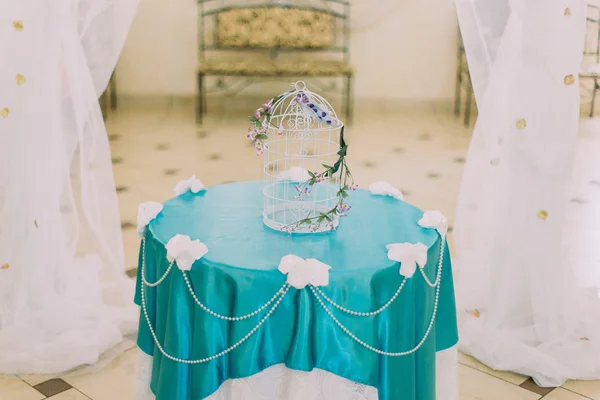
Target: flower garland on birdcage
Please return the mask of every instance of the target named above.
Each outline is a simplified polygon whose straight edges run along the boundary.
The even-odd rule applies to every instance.
[[[320,229],[320,225],[324,222],[329,230],[335,230],[334,217],[344,217],[352,207],[344,201],[348,196],[348,192],[357,190],[358,186],[354,181],[346,160],[348,146],[344,138],[344,127],[342,126],[340,133],[340,148],[337,153],[338,159],[333,165],[321,164],[326,169],[321,172],[306,171],[311,178],[294,186],[298,194],[294,197],[301,202],[305,196],[310,198],[313,186],[331,178],[338,172],[341,180],[341,185],[336,194],[337,200],[336,204],[329,210],[313,217],[307,217],[282,227],[282,231],[291,233],[297,230],[302,226],[308,225],[310,231],[316,232]],[[254,116],[247,117],[250,122],[247,136],[254,144],[257,156],[261,156],[267,147],[266,141],[269,137],[268,127],[272,126],[272,108],[293,90],[284,93],[268,101],[255,111]],[[314,112],[319,120],[329,125],[332,123],[328,113],[315,104],[306,93],[300,91],[293,101],[297,101]],[[284,131],[279,128],[276,133],[281,136]]]

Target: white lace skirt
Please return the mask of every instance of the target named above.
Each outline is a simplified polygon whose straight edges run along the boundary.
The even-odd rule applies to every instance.
[[[355,400],[378,400],[377,388],[360,384],[338,376],[323,370],[316,369],[311,372],[297,371],[286,368],[282,363],[271,367],[255,375],[241,379],[232,379],[225,382],[218,391],[211,395],[207,400]],[[456,346],[437,353],[436,362],[436,400],[458,400],[458,360]],[[137,378],[138,384],[138,400],[154,400],[155,397],[150,390],[150,383],[153,357],[146,354],[140,350]]]

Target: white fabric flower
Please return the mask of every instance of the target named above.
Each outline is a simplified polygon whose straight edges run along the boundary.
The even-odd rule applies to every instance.
[[[206,189],[205,185],[193,175],[189,179],[178,182],[174,189],[175,194],[178,196],[189,191],[193,193],[197,193],[201,191]]]
[[[388,258],[391,260],[396,261],[401,263],[399,274],[407,278],[411,278],[416,271],[417,265],[423,268],[427,262],[427,247],[422,243],[413,244],[409,243],[397,243],[395,244],[390,244],[386,246],[388,250]]]
[[[417,222],[421,227],[428,228],[436,229],[441,236],[446,236],[448,229],[448,223],[447,218],[439,211],[436,210],[432,211],[428,211],[424,212],[423,217]]]
[[[276,180],[287,180],[297,182],[305,182],[311,178],[306,168],[295,166],[287,170],[282,171],[276,174]]]
[[[179,269],[186,271],[190,270],[194,262],[203,257],[209,251],[206,245],[198,240],[191,240],[190,236],[178,234],[169,240],[165,247],[167,251],[167,258],[169,262],[175,261]]]
[[[137,230],[140,237],[143,237],[150,222],[157,217],[157,215],[161,212],[163,208],[163,204],[158,202],[146,202],[140,204],[138,208],[137,223]]]
[[[309,284],[316,286],[327,286],[329,283],[329,272],[330,266],[315,259],[306,259],[290,254],[282,258],[278,269],[281,272],[288,275],[287,279],[287,283],[297,289],[303,289]]]
[[[370,185],[369,189],[373,194],[378,195],[390,196],[395,198],[399,200],[403,200],[403,196],[402,192],[393,186],[389,183],[384,181],[379,181],[381,182],[376,182]]]

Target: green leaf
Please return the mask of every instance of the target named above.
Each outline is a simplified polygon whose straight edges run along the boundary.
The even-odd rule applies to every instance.
[[[345,157],[347,155],[347,151],[348,145],[341,147],[337,154],[341,157]]]
[[[322,166],[326,169],[331,169],[334,168],[326,164],[322,164]]]
[[[256,134],[256,139],[263,140],[264,140],[268,139],[268,135],[264,134],[258,134],[257,136]]]
[[[325,218],[323,215],[319,217],[317,221],[318,223],[322,223],[325,219]]]
[[[257,120],[256,123],[256,127],[258,128],[262,128],[262,124],[261,122]]]
[[[258,119],[257,118],[253,116],[249,116],[248,119],[251,122],[256,122],[254,123],[258,122]]]
[[[309,170],[307,170],[308,174],[313,178],[315,178],[315,174]]]
[[[329,176],[333,175],[335,173],[339,170],[340,167],[342,162],[342,158],[341,158],[337,160],[332,169],[328,170],[332,173]]]
[[[348,196],[347,192],[343,191],[342,193],[342,197],[345,198],[349,197]]]

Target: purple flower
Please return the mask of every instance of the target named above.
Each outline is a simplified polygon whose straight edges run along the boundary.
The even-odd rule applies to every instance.
[[[262,117],[261,110],[262,112],[262,108],[257,110],[256,111],[254,115],[256,119],[260,119]]]
[[[308,187],[307,186],[304,190],[305,195],[309,197],[310,197],[311,193],[312,192],[310,192]]]
[[[294,187],[298,193],[302,193],[302,191],[298,185],[294,185]]]
[[[342,202],[337,205],[337,211],[339,214],[343,214],[347,212],[351,209],[351,206],[345,203]]]
[[[280,136],[283,135],[283,131],[278,131],[278,133],[276,133]]]

